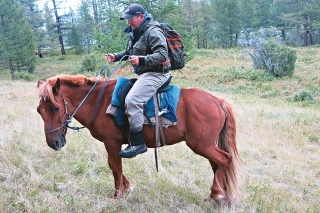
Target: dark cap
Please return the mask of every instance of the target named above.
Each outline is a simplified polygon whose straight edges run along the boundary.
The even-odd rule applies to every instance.
[[[122,20],[126,19],[126,20],[130,19],[135,16],[137,15],[144,14],[145,14],[145,10],[144,9],[141,5],[137,4],[131,4],[124,12],[121,18],[120,16],[121,21]]]

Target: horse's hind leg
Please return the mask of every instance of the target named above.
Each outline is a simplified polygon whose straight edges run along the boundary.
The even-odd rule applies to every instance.
[[[212,154],[217,156],[214,158],[208,158],[212,167],[214,174],[214,178],[209,197],[215,200],[220,204],[222,205],[227,204],[225,203],[230,204],[230,201],[229,196],[226,191],[226,184],[228,184],[229,183],[225,183],[225,176],[227,175],[227,171],[231,160],[231,155],[226,152],[222,150],[215,146],[215,152]]]
[[[228,204],[230,203],[228,194],[226,194],[226,188],[224,180],[226,173],[228,169],[231,158],[230,154],[220,149],[217,146],[213,145],[211,146],[206,148],[200,151],[197,151],[196,153],[208,159],[211,165],[214,175],[213,183],[211,188],[211,192],[207,199],[212,199],[216,201],[220,204],[223,205],[227,203]]]
[[[221,183],[221,178],[218,177],[218,171],[217,173],[218,167],[218,165],[212,161],[209,161],[211,165],[214,174],[214,178],[213,183],[211,187],[211,191],[210,195],[204,200],[212,200],[212,199],[216,201],[221,205],[230,204],[229,200],[229,196],[230,195],[226,194],[226,188],[225,184],[218,184]]]

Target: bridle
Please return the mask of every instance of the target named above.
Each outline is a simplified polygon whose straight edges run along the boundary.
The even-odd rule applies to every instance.
[[[83,104],[89,95],[95,87],[99,81],[101,77],[109,66],[109,64],[108,64],[104,67],[103,67],[101,71],[100,71],[97,79],[93,86],[92,86],[86,95],[75,110],[72,115],[69,114],[68,109],[68,103],[65,99],[61,91],[62,90],[59,90],[59,94],[60,94],[63,100],[65,110],[64,115],[62,119],[61,124],[60,126],[54,129],[46,131],[45,134],[49,134],[57,131],[63,128],[63,134],[65,134],[68,127],[70,129],[79,131],[81,129],[85,128],[85,126],[79,127],[73,127],[68,125],[71,123],[72,119],[76,113]],[[114,72],[120,63],[124,58],[129,56],[130,55],[126,55],[122,57],[117,64],[110,72],[107,76],[107,79],[111,77],[111,76]],[[94,114],[89,123],[87,126],[94,120],[97,114],[97,109]],[[101,90],[99,93],[98,98],[99,96],[98,100],[101,100],[102,95],[104,91],[105,90]],[[68,116],[68,118],[64,123],[63,121],[66,116]],[[99,104],[96,104],[96,107],[98,107]]]
[[[78,130],[82,128],[85,128],[83,127],[71,127],[70,128],[69,123],[71,123],[71,117],[68,110],[68,104],[69,104],[65,99],[61,91],[59,89],[59,94],[60,94],[63,100],[65,111],[63,117],[61,121],[61,125],[57,128],[50,130],[46,131],[45,134],[53,133],[54,132],[59,130],[63,128],[63,133],[64,135],[67,129],[68,128],[75,129],[73,130]],[[64,123],[63,121],[66,116],[68,116],[68,118]]]

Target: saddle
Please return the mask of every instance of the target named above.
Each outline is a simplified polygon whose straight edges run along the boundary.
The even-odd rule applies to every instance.
[[[155,124],[155,119],[156,115],[155,111],[155,107],[158,106],[159,112],[156,114],[159,115],[162,126],[167,127],[171,126],[176,124],[177,120],[176,111],[180,95],[181,89],[174,85],[170,85],[171,77],[157,90],[157,93],[155,94],[157,101],[155,102],[154,98],[151,98],[144,106],[145,123],[143,124],[154,126]],[[111,104],[108,107],[106,113],[114,116],[118,126],[121,127],[126,123],[127,119],[125,113],[125,98],[137,79],[128,79],[124,77],[118,77],[112,96]]]

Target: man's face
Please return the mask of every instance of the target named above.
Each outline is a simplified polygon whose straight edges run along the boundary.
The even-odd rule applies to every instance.
[[[127,20],[128,24],[131,26],[133,30],[139,27],[143,21],[144,17],[144,15],[142,14],[138,15],[137,15],[133,17],[132,18]]]

